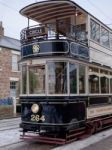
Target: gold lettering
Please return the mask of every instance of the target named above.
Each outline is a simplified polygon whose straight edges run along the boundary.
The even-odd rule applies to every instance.
[[[43,114],[41,117],[38,115],[31,115],[31,121],[37,121],[35,122],[41,121],[45,121],[45,116]]]

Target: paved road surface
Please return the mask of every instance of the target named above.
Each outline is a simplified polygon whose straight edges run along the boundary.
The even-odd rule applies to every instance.
[[[91,145],[90,146],[83,149],[81,150],[112,150],[112,136],[109,137],[101,141]]]

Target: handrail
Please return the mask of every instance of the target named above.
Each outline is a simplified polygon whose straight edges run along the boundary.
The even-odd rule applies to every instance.
[[[80,25],[76,26],[74,26],[70,24],[66,24],[62,22],[58,22],[56,23],[52,23],[40,24],[33,26],[28,27],[22,30],[20,35],[21,41],[22,46],[23,44],[27,44],[35,41],[45,40],[54,39],[68,39],[79,42],[83,42],[82,43],[87,45],[87,32],[83,29],[82,28]]]

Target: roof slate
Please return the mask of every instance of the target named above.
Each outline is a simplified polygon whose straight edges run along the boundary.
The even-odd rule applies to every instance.
[[[20,42],[20,41],[16,39],[11,38],[6,36],[0,36],[0,47],[5,47],[13,50],[17,50],[20,51],[20,45],[21,47]]]

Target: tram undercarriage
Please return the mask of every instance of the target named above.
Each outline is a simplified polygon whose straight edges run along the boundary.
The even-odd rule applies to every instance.
[[[107,116],[103,118],[97,118],[92,120],[85,123],[85,126],[83,123],[83,126],[78,128],[75,128],[71,130],[69,130],[65,132],[35,132],[36,133],[32,132],[25,132],[25,130],[22,130],[21,139],[28,141],[33,141],[52,144],[57,144],[61,145],[66,144],[72,142],[76,140],[82,139],[88,137],[93,134],[108,128],[112,127],[112,114],[111,116]],[[28,125],[25,126],[28,128]],[[32,127],[34,126],[32,125],[31,125]]]

